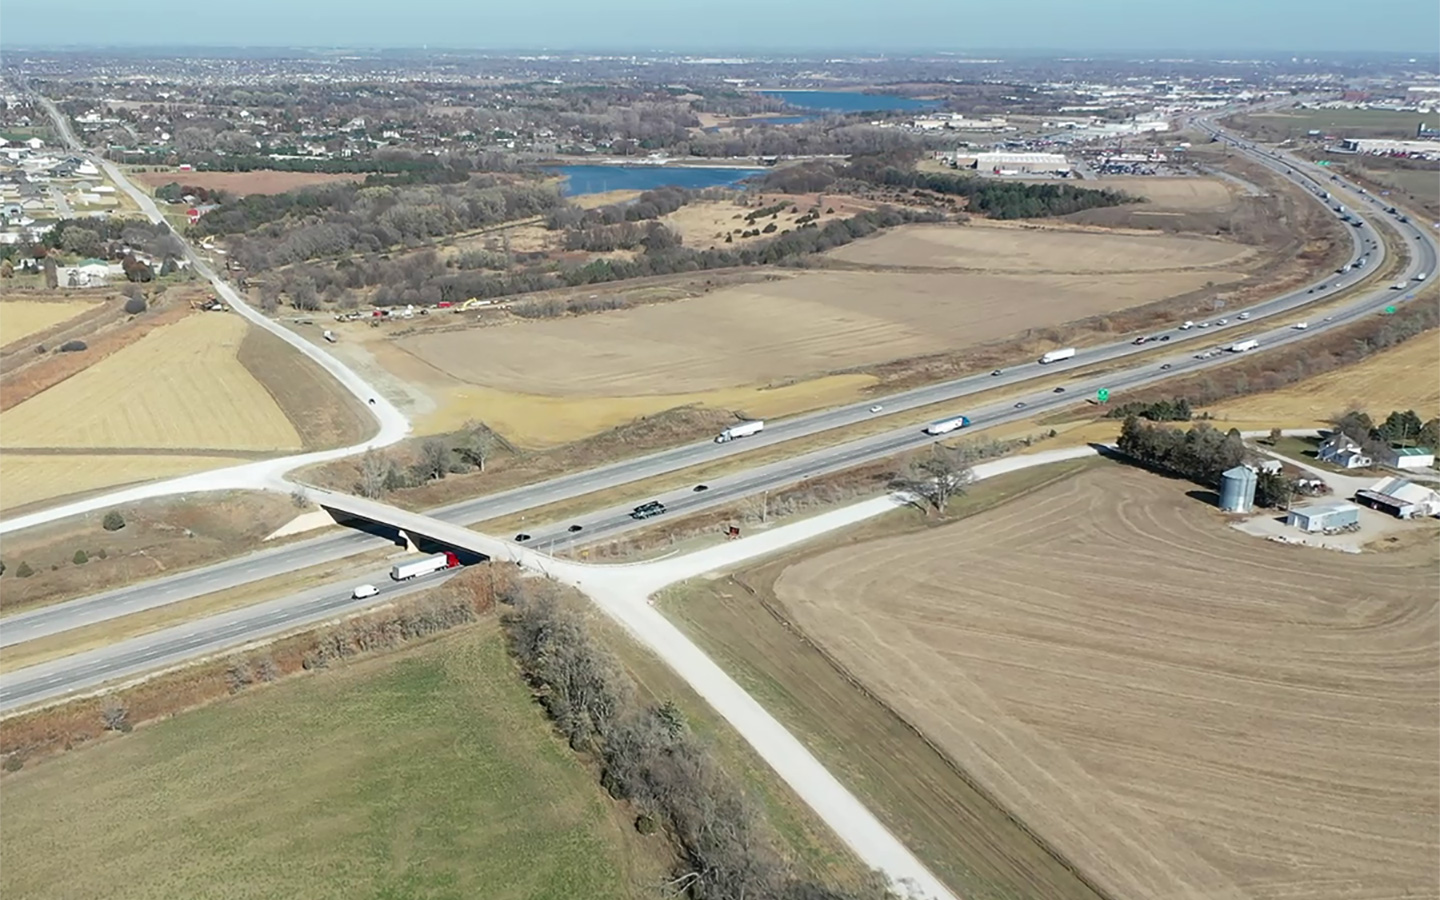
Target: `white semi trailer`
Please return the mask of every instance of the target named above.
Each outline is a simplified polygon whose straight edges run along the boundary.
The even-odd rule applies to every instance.
[[[1042,364],[1048,364],[1075,357],[1077,352],[1076,348],[1071,347],[1047,352],[1038,360]]]
[[[724,443],[741,437],[752,436],[761,432],[765,426],[763,420],[754,420],[726,428],[713,440],[717,443]]]
[[[1259,344],[1258,340],[1249,340],[1241,341],[1231,345],[1228,349],[1231,352],[1240,353],[1257,348]]]

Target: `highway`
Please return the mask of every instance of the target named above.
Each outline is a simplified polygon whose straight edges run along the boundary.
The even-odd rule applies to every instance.
[[[798,437],[873,418],[868,406],[878,403],[895,412],[1077,368],[1158,346],[1135,347],[1127,343],[1084,351],[1074,361],[1045,367],[1032,363],[1008,369],[999,376],[979,375],[772,424],[762,435],[725,444],[695,444],[456,504],[434,512],[443,521],[462,524],[509,514]],[[316,538],[0,620],[0,647],[222,589],[386,545],[385,541],[356,532]],[[1020,397],[1026,407],[1016,410],[1013,399],[979,408],[955,407],[972,419],[972,429],[1028,418],[1038,413],[1074,404],[1076,398],[1104,386],[1116,394],[1227,361],[1228,353],[1206,360],[1195,359],[1197,337],[1222,344],[1253,337],[1265,348],[1286,344],[1373,313],[1400,298],[1381,284],[1302,332],[1283,325],[1267,328],[1258,320],[1295,309],[1316,297],[1302,289],[1253,307],[1250,321],[1220,329],[1172,331],[1172,342],[1161,345],[1172,352],[1105,375],[1077,376],[1063,394],[1042,393]],[[658,497],[675,515],[697,511],[931,443],[934,439],[910,426],[712,480],[702,493],[687,487]],[[329,594],[332,614],[350,609],[343,601],[351,585],[367,581],[388,585],[383,568],[355,572],[346,582],[250,608],[257,619],[233,634],[251,638],[304,625],[320,597]],[[532,532],[531,548],[543,551],[614,536],[641,525],[628,517],[629,507],[650,497],[637,496],[629,503]],[[0,710],[77,688],[77,679],[98,684],[60,660],[44,671],[35,666],[0,678]],[[1434,273],[1437,253],[1434,238],[1412,225],[1393,223],[1410,242],[1412,259],[1406,274]],[[1241,148],[1303,183],[1316,168],[1308,164]],[[1375,269],[1383,263],[1383,244],[1370,225],[1354,230],[1357,254],[1368,249]],[[141,663],[132,658],[126,665],[154,665],[184,658],[194,648],[173,644],[171,649]],[[114,659],[101,674],[110,679],[132,673]],[[22,685],[59,675],[36,690],[20,690]],[[87,665],[83,657],[73,657],[70,666]],[[583,526],[578,534],[567,531],[572,523]],[[164,632],[147,637],[153,645]]]

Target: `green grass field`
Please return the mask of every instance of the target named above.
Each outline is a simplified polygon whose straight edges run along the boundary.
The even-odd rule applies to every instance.
[[[304,676],[174,717],[6,777],[0,790],[0,895],[9,898],[360,898],[617,898],[653,896],[670,860],[662,837],[641,838],[573,752],[557,738],[513,669],[494,619],[409,650],[366,659],[318,675]]]
[[[1094,900],[1097,895],[1040,847],[1005,812],[967,782],[942,755],[886,707],[864,694],[809,641],[768,612],[761,600],[776,606],[770,587],[783,570],[801,558],[842,545],[928,526],[912,511],[898,511],[791,554],[725,578],[680,584],[661,596],[661,607],[676,624],[782,722],[926,864],[960,895],[972,900],[1013,900],[1030,897]],[[972,515],[1097,464],[1097,460],[1079,460],[1025,470],[984,481],[950,505],[949,519]]]
[[[1413,137],[1419,124],[1426,120],[1422,114],[1371,110],[1333,109],[1290,109],[1236,117],[1235,122],[1247,131],[1259,129],[1272,134],[1278,133],[1288,137],[1302,137],[1310,130],[1318,130],[1341,137],[1388,137],[1400,138]]]

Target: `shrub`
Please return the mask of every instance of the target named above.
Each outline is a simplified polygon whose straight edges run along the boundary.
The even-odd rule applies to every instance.
[[[108,555],[107,551],[103,548],[101,548],[95,552],[94,556],[99,559],[106,559]]]
[[[58,349],[62,352],[74,352],[83,351],[88,348],[87,344],[83,341],[79,340],[70,340],[62,344]]]
[[[88,562],[88,555],[84,549],[78,549],[72,558],[75,565],[82,565]]]
[[[6,567],[3,561],[0,561],[0,576],[3,576],[4,570],[5,572]]]
[[[143,312],[147,309],[147,304],[143,297],[132,297],[127,299],[124,305],[124,311],[128,314],[135,315]]]
[[[102,527],[108,531],[117,531],[124,528],[126,523],[122,515],[116,510],[108,511],[103,520]]]
[[[30,577],[34,574],[33,570],[26,561],[22,561],[16,570],[15,575],[20,578],[26,578]]]
[[[24,761],[19,753],[13,753],[7,756],[3,764],[3,769],[7,772],[17,772],[23,767]]]
[[[654,818],[647,814],[640,814],[635,821],[635,827],[638,833],[645,835],[650,835],[655,833],[658,827]]]

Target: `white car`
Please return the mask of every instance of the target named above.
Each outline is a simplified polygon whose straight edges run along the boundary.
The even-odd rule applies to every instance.
[[[1247,312],[1241,313],[1236,317],[1241,320],[1246,320],[1250,318],[1250,314]]]
[[[366,599],[376,596],[379,592],[376,586],[369,584],[363,584],[353,588],[352,595],[352,599]]]
[[[1292,324],[1292,328],[1296,330],[1304,330],[1308,328],[1308,322],[1300,322],[1293,325]]]
[[[1206,322],[1202,322],[1198,324],[1198,328],[1206,328],[1210,327],[1210,324],[1207,320]]]
[[[1229,322],[1228,318],[1222,318],[1217,320],[1216,325],[1221,326],[1227,325]]]
[[[883,405],[874,405],[869,408],[869,412],[873,414],[881,412],[883,409]]]

